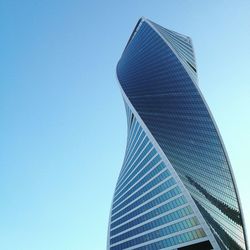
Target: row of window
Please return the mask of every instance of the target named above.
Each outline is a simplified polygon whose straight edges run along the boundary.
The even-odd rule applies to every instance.
[[[143,185],[145,182],[154,176],[155,170],[159,172],[166,168],[164,164],[161,161],[160,155],[156,154],[158,155],[153,155],[153,157],[147,162],[146,162],[144,166],[139,169],[138,167],[135,174],[131,177],[130,182],[127,183],[120,192],[115,198],[117,198],[115,200],[124,198],[131,194],[135,191],[140,187],[140,183]],[[153,153],[154,152],[150,153],[153,154]],[[139,165],[142,166],[142,164]]]
[[[118,188],[121,186],[124,181],[124,179],[128,176],[131,171],[133,164],[138,163],[138,160],[141,154],[143,154],[144,150],[147,150],[150,146],[149,139],[146,137],[143,138],[138,140],[139,147],[137,149],[136,147],[133,153],[132,151],[131,158],[129,158],[127,162],[124,163],[126,169],[125,170],[122,174],[122,175],[118,183],[117,184]],[[147,152],[149,151],[145,151]]]
[[[142,225],[132,229],[118,236],[113,238],[112,241],[118,242],[125,239],[135,236],[141,233],[147,232],[147,231],[160,226],[167,224],[171,222],[182,218],[187,216],[191,214],[193,214],[193,212],[190,206],[188,206],[168,214]],[[113,237],[112,230],[110,235],[112,235]]]
[[[136,238],[134,238],[123,243],[118,245],[116,244],[116,247],[129,247],[146,242],[163,236],[168,237],[172,234],[178,232],[180,232],[189,228],[192,227],[199,225],[199,223],[196,217],[192,217],[184,220],[177,223],[166,226],[160,229],[158,229],[152,232],[144,234],[143,235]],[[110,240],[111,247],[116,243],[120,241],[121,241],[120,237],[119,236],[115,238]]]
[[[114,220],[122,216],[121,222],[131,219],[138,215],[143,213],[148,210],[157,206],[158,206],[169,199],[174,197],[181,193],[181,191],[179,187],[177,186],[172,189],[156,197],[152,200],[142,205],[126,214],[120,214],[114,215],[113,220]],[[111,230],[110,236],[114,235],[120,232],[120,229],[116,230],[116,229],[112,231]]]
[[[135,145],[138,141],[139,137],[142,140],[145,135],[144,130],[143,132],[141,127],[139,127],[139,129],[134,131],[132,134],[131,138],[129,138],[128,143],[127,141],[128,147],[126,151],[123,165],[126,165],[126,163],[133,154]]]
[[[128,142],[129,146],[128,150],[126,152],[124,160],[124,165],[128,165],[126,164],[133,155],[135,151],[137,148],[138,143],[138,139],[141,139],[139,140],[140,142],[144,139],[145,135],[145,132],[141,130],[143,129],[140,127],[139,127],[138,131],[133,132],[135,133],[134,136],[132,134],[131,141]]]
[[[142,177],[155,165],[161,161],[160,155],[156,154],[156,151],[153,147],[151,150],[140,163],[135,168],[134,174],[131,175],[129,179],[128,177],[123,184],[120,189],[116,190],[115,195],[115,199],[119,198],[124,192],[125,192]]]
[[[149,192],[144,195],[140,198],[135,200],[127,206],[128,203],[133,200],[130,199],[129,198],[127,202],[124,202],[124,206],[126,206],[121,210],[120,211],[121,207],[113,209],[112,212],[115,213],[118,211],[120,212],[117,212],[123,214],[135,208],[139,205],[143,203],[157,195],[177,183],[176,182],[172,177],[169,179],[168,179],[158,186]]]
[[[142,133],[138,135],[138,138],[134,138],[136,139],[132,142],[132,147],[131,147],[129,152],[125,155],[128,155],[128,157],[126,157],[124,161],[124,165],[128,167],[129,166],[131,162],[133,162],[135,158],[138,154],[142,148],[141,147],[142,143],[145,146],[148,141],[148,139],[145,135],[145,134],[144,130]]]
[[[119,230],[120,232],[125,231],[133,227],[142,223],[144,223],[153,218],[162,214],[164,214],[170,211],[187,203],[187,202],[184,196],[181,196],[174,199],[163,203],[147,212],[147,211],[141,214],[133,216],[135,213],[131,215],[131,214],[120,219],[116,221],[111,224],[111,230],[116,229],[118,225],[119,226]]]
[[[136,160],[132,163],[131,164],[126,171],[121,178],[123,179],[121,183],[117,187],[115,194],[116,195],[119,190],[120,189],[121,189],[126,182],[129,176],[134,172],[135,168],[144,158],[148,153],[152,150],[153,146],[151,143],[147,143],[144,147],[144,148],[137,156]]]
[[[156,242],[146,245],[136,248],[134,249],[139,250],[157,250],[162,249],[173,246],[185,243],[186,242],[192,241],[197,239],[206,237],[206,235],[203,229],[202,228],[191,231],[187,232],[186,232],[170,238]],[[119,248],[116,249],[119,250]]]
[[[129,135],[128,134],[127,142],[127,146],[124,161],[117,183],[119,183],[120,179],[123,175],[123,173],[127,166],[124,164],[127,158],[130,154],[131,149],[131,145],[133,145],[135,141],[137,141],[138,136],[141,135],[142,131],[142,128],[140,127],[138,122],[134,122],[132,125],[131,131]],[[136,124],[135,126],[133,125]]]
[[[127,139],[127,143],[125,155],[124,161],[125,161],[129,154],[128,153],[129,149],[130,151],[131,142],[133,143],[134,138],[135,140],[135,135],[137,135],[138,129],[141,129],[141,127],[140,127],[138,122],[135,121],[132,125],[129,131]],[[119,177],[117,182],[119,182],[120,179],[122,175],[122,173],[125,169],[126,166],[123,163],[123,165],[120,172]]]
[[[134,200],[142,194],[146,192],[154,186],[157,185],[157,184],[170,176],[170,172],[167,169],[162,172],[158,175],[160,168],[158,164],[158,167],[155,168],[140,181],[132,188],[127,191],[117,202],[117,203],[113,205],[113,208],[116,207],[115,205],[123,207],[124,202],[126,202],[129,198],[131,201]],[[148,181],[149,181],[145,186],[144,184]],[[165,166],[165,164],[161,163],[163,165]],[[150,181],[148,180],[153,179]]]
[[[132,207],[133,209],[134,205],[132,204],[137,204],[138,201],[140,205],[141,201],[145,201],[151,198],[164,190],[163,188],[167,186],[168,187],[175,184],[175,180],[171,177],[167,178],[168,174],[168,172],[164,171],[158,176],[152,180],[146,185],[133,194],[132,196],[128,197],[122,201],[122,203],[117,206],[113,208],[114,213],[116,213],[122,209],[123,209],[127,207]],[[169,183],[167,184],[163,185],[165,184],[163,183]]]

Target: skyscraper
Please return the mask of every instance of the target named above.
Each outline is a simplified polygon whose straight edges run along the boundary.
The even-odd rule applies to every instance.
[[[124,161],[116,186],[110,216],[108,239],[108,249],[112,250],[125,249],[196,249],[247,249],[246,238],[243,219],[237,188],[227,154],[220,135],[210,111],[198,87],[196,67],[191,38],[166,29],[145,18],[141,18],[135,28],[117,65],[117,75],[125,105],[127,116],[127,125],[128,129],[127,144]]]

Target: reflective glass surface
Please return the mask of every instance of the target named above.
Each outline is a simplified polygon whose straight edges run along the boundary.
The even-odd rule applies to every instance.
[[[197,86],[196,72],[192,46],[189,38],[163,28],[149,21],[141,21],[135,30],[117,66],[117,75],[123,90],[137,112],[162,149],[196,203],[199,210],[209,226],[221,249],[246,249],[244,238],[242,220],[233,180],[228,161],[222,143],[210,114]],[[127,163],[123,167],[117,185],[114,201],[114,214],[112,214],[111,220],[122,218],[123,214],[128,212],[144,202],[160,194],[161,190],[167,189],[169,185],[163,183],[156,188],[151,189],[155,185],[153,180],[148,181],[155,176],[156,172],[146,179],[145,175],[149,170],[138,176],[143,167],[152,159],[153,155],[140,165],[149,150],[155,150],[151,142],[146,146],[138,148],[141,142],[139,137],[139,142],[134,142],[135,147],[127,153],[132,154],[137,146],[138,151],[134,156],[126,155]],[[126,106],[128,121],[128,126],[130,131],[137,122],[131,111]],[[145,187],[146,195],[141,197],[142,191],[136,191],[142,183],[142,177],[149,183]],[[128,131],[128,144],[132,143],[136,133]],[[135,188],[130,190],[131,185],[135,185],[139,183]],[[159,246],[166,247],[164,241]],[[134,180],[137,173],[138,179]],[[127,148],[133,148],[129,144]],[[137,161],[135,155],[139,157]],[[159,176],[159,181],[163,180]]]
[[[128,124],[128,131],[127,146],[123,164],[117,183],[112,206],[110,221],[109,241],[110,249],[124,249],[134,247],[146,247],[148,245],[154,248],[160,244],[172,246],[176,244],[180,239],[182,234],[182,242],[188,242],[198,238],[205,239],[207,234],[197,234],[192,238],[190,233],[195,229],[202,230],[200,223],[182,192],[175,179],[141,126],[125,102]]]

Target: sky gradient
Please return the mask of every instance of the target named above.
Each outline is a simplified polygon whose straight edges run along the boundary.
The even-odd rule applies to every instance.
[[[0,63],[0,200],[0,249],[11,250],[95,250],[106,249],[108,219],[111,202],[117,178],[122,164],[126,143],[126,116],[121,95],[117,83],[115,72],[116,65],[130,35],[139,18],[144,16],[165,27],[192,37],[197,62],[199,85],[217,123],[229,155],[238,187],[248,232],[250,232],[250,165],[249,161],[250,143],[250,14],[250,2],[246,0],[239,1],[213,0],[209,1],[181,0],[94,1],[62,0],[0,1],[1,58]]]

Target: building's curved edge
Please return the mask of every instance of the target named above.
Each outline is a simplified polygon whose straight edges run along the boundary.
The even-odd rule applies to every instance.
[[[179,61],[187,73],[190,78],[191,78],[192,82],[194,82],[197,86],[198,81],[197,80],[197,74],[193,75],[189,70],[187,65],[183,62],[183,60],[175,50],[172,45],[172,44],[167,41],[162,34],[158,31],[156,27],[154,27],[153,22],[152,23],[149,19],[143,18],[142,18],[139,20],[145,21],[161,38],[167,45],[172,51]],[[191,41],[191,38],[187,36],[186,37]]]
[[[112,206],[115,194],[115,193],[114,191],[111,201],[111,205],[109,214],[108,225],[107,241],[106,247],[107,245],[106,249],[109,250],[110,248],[110,228],[112,212]],[[125,156],[127,151],[128,145],[129,128],[128,124],[127,123],[127,134],[126,145],[124,155]],[[119,81],[118,83],[119,88],[120,86]],[[125,108],[126,116],[127,114],[126,110]],[[123,101],[125,102],[124,98]],[[123,162],[122,165],[123,167]],[[119,176],[118,179],[119,181]],[[118,81],[118,79],[116,80]],[[124,162],[124,159],[123,160]]]
[[[106,249],[109,250],[110,248],[110,226],[111,222],[110,224],[111,219],[112,209],[112,203],[111,201],[110,213],[109,214],[108,227],[107,242],[106,246],[107,245]],[[112,201],[113,201],[114,195],[113,193]]]
[[[229,169],[232,179],[236,195],[237,200],[239,207],[240,212],[243,226],[243,231],[246,249],[247,250],[248,250],[248,242],[246,230],[245,221],[243,212],[240,198],[239,193],[234,174],[229,158],[228,154],[226,150],[225,145],[224,143],[218,127],[210,109],[198,85],[198,75],[197,78],[197,83],[196,81],[192,81],[194,84],[203,101],[204,104],[208,111],[210,117],[215,127],[217,135],[218,135],[222,148],[225,155]],[[178,54],[177,54],[172,46],[159,32],[151,23],[151,21],[145,18],[141,18],[140,20],[147,22],[147,23],[162,39],[171,49],[181,63],[184,68],[192,80],[194,79],[186,68]],[[192,39],[189,37],[191,43],[193,48],[193,46]],[[193,52],[194,54],[194,49]]]
[[[128,41],[123,52],[124,52],[130,42],[133,38],[136,33],[137,29],[138,29],[140,24],[145,20],[147,20],[143,17],[141,17],[138,21],[130,36]]]
[[[189,204],[192,208],[200,223],[212,245],[215,250],[220,249],[220,248],[211,230],[207,224],[207,223],[201,214],[192,197],[187,189],[180,179],[180,178],[176,172],[165,154],[151,133],[139,115],[126,95],[122,88],[119,84],[120,89],[125,102],[126,102],[128,106],[131,110],[135,117],[153,145],[156,150],[161,157],[164,163],[168,166],[171,173],[175,179],[177,183],[181,189],[187,200]]]
[[[238,204],[241,217],[242,221],[242,225],[244,238],[246,250],[248,250],[248,240],[247,235],[245,222],[244,215],[238,189],[236,182],[236,181],[232,166],[230,162],[228,154],[224,143],[218,127],[216,122],[208,105],[198,85],[196,84],[194,84],[196,87],[207,109],[211,119],[213,123],[218,136],[227,162],[231,176],[235,192]]]

